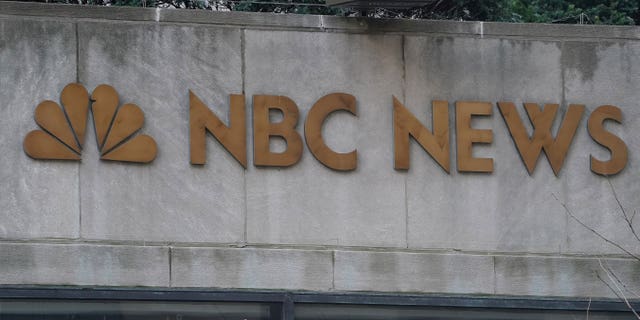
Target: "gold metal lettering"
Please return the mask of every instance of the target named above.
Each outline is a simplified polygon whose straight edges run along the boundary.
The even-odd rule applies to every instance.
[[[34,130],[29,132],[25,138],[23,144],[23,148],[26,154],[32,158],[43,160],[73,160],[78,161],[81,159],[79,155],[60,142],[53,136],[41,130]]]
[[[26,154],[35,159],[60,160],[80,160],[80,149],[85,135],[89,104],[89,95],[85,88],[79,84],[72,83],[66,86],[61,93],[61,100],[64,106],[64,111],[54,101],[44,101],[36,108],[35,115],[36,121],[44,130],[36,130],[29,133],[24,140],[23,147]],[[118,102],[117,93],[112,87],[105,85],[98,86],[92,95],[96,102],[91,106],[94,117],[98,146],[101,152],[101,159],[106,160],[132,162],[150,162],[154,160],[157,154],[157,145],[152,137],[145,135],[132,137],[142,126],[144,121],[144,115],[140,108],[132,104],[127,104],[117,109]]]
[[[116,111],[119,104],[118,94],[113,87],[105,84],[102,84],[95,88],[92,94],[92,98],[93,102],[91,107],[98,148],[102,149],[111,124],[115,116]]]
[[[357,166],[357,149],[347,153],[339,153],[334,151],[327,146],[322,137],[322,126],[324,121],[329,114],[333,112],[342,110],[347,111],[357,117],[356,108],[356,100],[354,96],[344,93],[332,93],[321,98],[316,102],[310,110],[307,116],[304,127],[306,143],[309,149],[316,159],[324,165],[332,169],[340,171],[346,171],[355,170]]]
[[[226,126],[190,89],[189,93],[190,99],[190,160],[191,164],[206,164],[206,131],[210,132],[237,161],[245,168],[247,167],[246,144],[246,133],[245,104],[244,95],[230,95],[230,125]]]
[[[410,166],[410,137],[417,141],[422,148],[448,173],[450,172],[450,150],[448,101],[432,101],[432,120],[433,132],[428,131],[426,127],[420,122],[394,95],[393,99],[394,107],[393,119],[394,125],[394,168],[398,170],[408,170]]]
[[[610,105],[605,105],[597,108],[592,112],[588,120],[588,131],[593,140],[609,150],[612,158],[608,161],[601,161],[590,155],[590,162],[591,170],[595,173],[606,176],[610,175],[614,175],[622,171],[626,166],[628,159],[628,150],[626,144],[617,136],[605,130],[603,123],[606,120],[613,120],[618,123],[622,123],[622,112],[618,107]]]
[[[89,95],[86,89],[81,85],[77,83],[70,83],[61,91],[61,101],[71,126],[77,139],[78,143],[81,149],[84,142],[89,105]]]
[[[80,148],[77,143],[73,130],[70,126],[63,111],[58,104],[49,100],[47,100],[40,103],[36,109],[35,114],[35,121],[39,126],[50,134],[57,138],[68,147],[78,153],[81,152]]]
[[[457,147],[457,166],[459,172],[484,172],[489,173],[493,172],[494,167],[492,158],[474,158],[472,155],[472,147],[474,143],[483,143],[490,144],[493,140],[493,134],[491,130],[486,130],[472,129],[471,124],[471,117],[477,115],[488,116],[492,115],[492,104],[488,102],[466,102],[456,102],[456,125]]]
[[[534,129],[532,137],[529,137],[514,104],[510,102],[498,102],[499,109],[508,127],[513,140],[524,163],[529,173],[532,174],[534,170],[541,151],[543,149],[556,176],[558,176],[571,143],[575,134],[584,111],[584,105],[570,105],[556,137],[552,137],[551,128],[559,107],[559,104],[546,104],[541,112],[539,105],[535,103],[525,103],[524,105],[530,121]]]
[[[144,121],[144,114],[138,106],[134,104],[125,104],[119,108],[107,137],[100,153],[105,154],[143,127]]]
[[[297,163],[301,157],[303,148],[301,136],[295,130],[298,121],[299,113],[298,108],[294,102],[289,98],[284,96],[260,95],[253,95],[253,102],[254,166],[271,166],[284,167],[293,165]],[[269,145],[269,141],[270,137],[282,137],[286,142],[287,146],[285,151],[280,153],[271,152]],[[281,111],[283,115],[283,120],[278,123],[271,123],[269,119],[269,110],[276,109]]]
[[[147,135],[138,135],[128,140],[124,143],[116,147],[101,157],[102,160],[106,160],[141,163],[148,163],[154,160],[157,154],[157,146],[155,140],[151,137]]]

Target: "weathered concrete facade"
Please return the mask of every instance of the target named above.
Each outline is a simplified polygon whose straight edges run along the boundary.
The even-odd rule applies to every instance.
[[[322,292],[355,291],[584,297],[616,297],[596,276],[602,260],[631,285],[640,284],[640,263],[581,226],[564,212],[563,203],[582,221],[637,255],[640,247],[629,230],[612,190],[630,215],[640,206],[640,90],[640,32],[639,28],[418,21],[379,21],[331,17],[69,6],[0,2],[0,285],[47,285],[314,290]],[[81,163],[32,160],[21,151],[24,135],[38,127],[32,118],[38,102],[59,99],[61,89],[70,82],[81,82],[90,92],[103,82],[117,89],[122,103],[137,103],[146,114],[143,132],[154,137],[160,150],[157,159],[147,166],[100,161],[91,126]],[[297,130],[302,134],[302,120],[316,100],[331,92],[345,92],[357,97],[358,117],[337,113],[325,123],[324,136],[329,145],[342,153],[358,148],[358,170],[344,174],[325,168],[305,148],[301,161],[291,168],[256,168],[252,163],[251,96],[257,94],[286,95],[296,102],[302,114]],[[570,102],[587,107],[560,175],[556,178],[543,154],[533,175],[528,175],[497,107],[497,101],[514,101],[525,121],[522,102],[558,103],[562,106],[555,127]],[[249,165],[245,171],[212,137],[208,142],[206,166],[189,165],[189,89],[198,95],[225,122],[228,116],[228,94],[244,92],[246,99]],[[431,100],[450,101],[452,172],[448,175],[414,142],[409,172],[393,170],[392,95],[405,104],[427,127],[431,128]],[[463,100],[492,102],[494,115],[473,120],[476,127],[493,130],[494,144],[474,148],[477,157],[494,157],[495,171],[491,174],[458,174],[455,164],[454,102]],[[606,179],[589,171],[589,155],[606,160],[610,154],[590,138],[585,125],[590,111],[607,103],[623,109],[624,122],[606,127],[627,142],[630,160],[624,172]],[[274,150],[285,146],[274,140]]]

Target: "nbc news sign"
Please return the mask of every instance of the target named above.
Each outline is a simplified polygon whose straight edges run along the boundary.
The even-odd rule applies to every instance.
[[[144,124],[144,114],[140,107],[132,103],[121,104],[116,90],[108,85],[100,85],[90,94],[81,84],[70,83],[61,91],[60,104],[50,100],[43,101],[35,108],[35,121],[41,129],[29,132],[24,139],[23,147],[26,154],[34,159],[80,161],[85,139],[88,118],[91,113],[100,158],[104,160],[140,163],[152,163],[159,151],[153,137],[138,133]],[[304,141],[297,128],[302,119],[296,103],[286,96],[254,95],[252,103],[254,166],[289,167],[300,161],[304,143],[318,162],[331,169],[339,171],[354,171],[358,165],[358,150],[342,153],[332,150],[324,141],[322,133],[324,120],[332,113],[342,111],[358,117],[356,97],[347,93],[332,93],[317,99],[304,119]],[[431,130],[394,97],[390,97],[390,109],[393,113],[393,138],[394,169],[407,171],[410,167],[409,147],[412,139],[448,174],[451,169],[451,149],[450,129],[455,130],[456,163],[458,172],[492,173],[495,161],[491,158],[478,158],[471,155],[475,144],[492,144],[493,130],[473,128],[472,118],[494,116],[494,103],[484,101],[456,101],[452,111],[448,101],[432,101]],[[558,116],[559,104],[524,103],[523,107],[533,128],[533,134],[528,134],[517,106],[511,102],[497,102],[497,108],[506,124],[515,146],[529,174],[533,173],[538,159],[543,151],[556,176],[559,174],[585,111],[584,105],[570,103],[555,136],[551,132],[553,124]],[[189,91],[190,162],[195,165],[206,164],[206,137],[208,131],[245,169],[247,166],[247,129],[245,95],[230,94],[229,123],[225,124],[194,92]],[[592,140],[610,152],[610,159],[600,159],[590,156],[590,170],[599,175],[615,175],[624,169],[628,160],[628,149],[624,141],[603,126],[609,120],[622,124],[622,111],[614,105],[601,105],[588,115],[587,128]],[[272,152],[269,141],[273,136],[286,140],[286,149],[282,152]],[[280,111],[283,115],[281,122],[270,122],[269,111]],[[449,122],[449,112],[454,112],[455,124]]]

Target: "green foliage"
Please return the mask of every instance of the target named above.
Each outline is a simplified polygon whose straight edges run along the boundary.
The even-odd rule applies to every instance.
[[[407,10],[403,12],[397,12],[393,17],[480,21],[514,22],[531,23],[557,23],[576,24],[581,22],[585,24],[598,24],[627,25],[640,24],[638,0],[610,0],[606,1],[586,0],[529,0],[452,0],[443,4],[444,1],[438,1],[433,5]]]
[[[638,12],[638,0],[614,0],[604,1],[584,0],[576,1],[548,0],[544,1],[536,0],[532,1],[510,0],[512,9],[511,14],[511,18],[505,21],[524,22],[561,23],[579,23],[582,17],[583,23],[594,24],[632,25],[640,22],[637,18]]]
[[[327,7],[324,0],[298,0],[292,1],[290,5],[286,3],[291,1],[283,0],[254,0],[250,1],[240,1],[235,3],[231,8],[236,11],[264,12],[287,13],[306,14],[329,15],[342,15],[343,11],[336,8]]]
[[[639,0],[439,0],[428,2],[424,7],[401,10],[391,10],[381,8],[364,12],[367,16],[385,18],[432,19],[445,20],[485,21],[536,23],[597,24],[624,25],[640,24]],[[324,0],[33,0],[31,1],[73,3],[100,5],[200,9],[230,11],[240,11],[332,15],[362,15],[364,11],[327,7]]]

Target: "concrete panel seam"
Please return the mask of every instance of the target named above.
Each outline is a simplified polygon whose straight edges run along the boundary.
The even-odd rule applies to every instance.
[[[78,182],[78,238],[82,238],[82,203],[81,199],[82,195],[81,184],[81,176],[80,163],[77,164],[78,170],[77,168]],[[76,82],[80,84],[80,63],[79,58],[80,60],[79,47],[79,36],[78,23],[74,22],[74,32],[76,48],[75,55],[76,55],[75,59],[76,67]]]
[[[82,238],[83,239],[69,238],[40,238],[16,239],[0,238],[0,245],[7,244],[49,244],[72,245],[117,246],[153,247],[194,248],[229,249],[281,249],[327,251],[334,250],[343,251],[385,253],[430,254],[451,254],[502,257],[558,258],[573,259],[611,259],[636,260],[625,254],[587,254],[567,253],[525,252],[482,251],[474,250],[444,249],[425,249],[394,247],[365,247],[349,246],[271,244],[261,244],[249,243],[245,244],[233,243],[208,243],[186,242],[170,242],[127,240],[106,240]]]
[[[247,172],[245,169],[243,172],[243,191],[244,195],[243,202],[244,200],[243,213],[243,245],[246,245],[248,240],[248,206],[247,204],[248,200],[247,187]],[[241,78],[242,94],[245,95],[246,77],[246,41],[246,29],[242,28],[240,32],[241,42],[240,40],[241,54]]]
[[[245,80],[246,60],[246,46],[245,42],[246,36],[245,37],[246,29],[242,28],[240,33],[241,39],[241,71],[242,87],[242,91],[243,95],[245,92],[246,78]]]
[[[405,248],[409,249],[409,218],[408,199],[408,194],[407,189],[408,187],[407,178],[405,174],[404,179],[404,192],[405,220]]]
[[[493,294],[496,294],[497,290],[497,282],[496,265],[496,257],[494,256],[492,257],[493,273]]]
[[[401,86],[402,90],[402,102],[406,105],[407,88],[406,73],[407,75],[406,52],[406,35],[402,34],[401,37],[401,46],[402,80]],[[409,249],[409,220],[408,189],[407,191],[408,185],[407,178],[406,174],[403,174],[404,184],[404,198],[405,220],[405,247]]]
[[[335,268],[336,254],[336,250],[332,250],[331,255],[332,253],[332,262],[331,271],[332,275],[331,290],[335,290],[336,289],[335,284]]]
[[[168,277],[169,277],[168,281],[168,285],[169,287],[173,287],[173,280],[172,261],[172,257],[173,253],[172,248],[171,246],[168,246],[168,270],[169,268]]]

